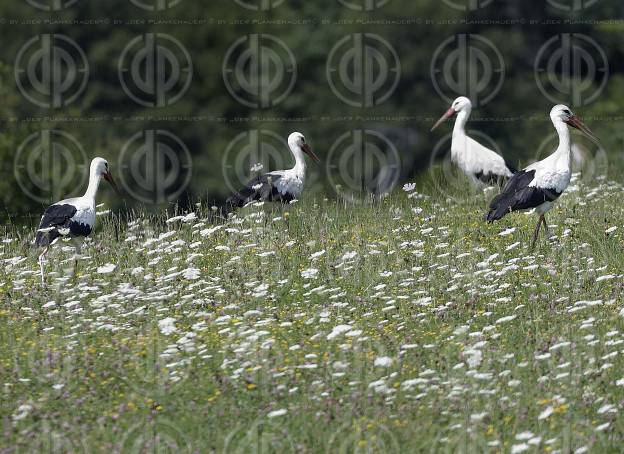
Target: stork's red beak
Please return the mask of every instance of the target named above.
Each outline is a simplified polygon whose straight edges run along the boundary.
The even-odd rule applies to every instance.
[[[320,163],[320,160],[312,150],[310,146],[308,144],[304,143],[302,146],[302,150],[312,158],[316,163]]]
[[[598,145],[600,145],[600,141],[596,135],[584,124],[580,118],[575,115],[571,115],[566,122],[570,126],[574,128],[579,130]]]
[[[457,112],[451,107],[446,111],[434,125],[431,129],[430,131],[431,131],[435,130],[438,126],[449,118],[456,114]]]
[[[110,183],[110,184],[118,195],[120,195],[120,193],[119,189],[114,180],[110,171],[108,171],[103,174],[103,178],[108,182]]]

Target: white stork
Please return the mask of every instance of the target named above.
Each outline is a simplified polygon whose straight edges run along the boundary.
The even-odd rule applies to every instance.
[[[302,133],[294,132],[288,136],[288,144],[295,161],[294,167],[290,169],[274,171],[255,177],[243,188],[226,200],[227,207],[241,207],[253,201],[276,201],[287,203],[299,197],[302,192],[305,183],[306,169],[304,154],[309,155],[316,163],[320,162],[318,158],[307,143]]]
[[[476,187],[494,183],[500,184],[513,175],[502,156],[480,144],[466,134],[465,125],[470,115],[472,108],[471,100],[462,96],[455,99],[450,107],[434,125],[431,129],[432,131],[449,118],[457,114],[453,130],[451,148],[451,161],[459,167],[471,180]]]
[[[541,224],[548,230],[544,214],[553,207],[554,203],[567,187],[571,178],[572,155],[570,133],[567,125],[580,130],[592,140],[598,143],[598,139],[580,119],[565,105],[556,105],[551,109],[550,116],[559,137],[559,144],[554,153],[542,160],[535,162],[513,176],[507,183],[500,194],[491,201],[489,211],[486,216],[486,221],[491,222],[500,219],[510,212],[535,208],[539,218],[533,237],[531,248],[535,246]]]
[[[76,250],[76,264],[81,248],[83,238],[89,235],[94,227],[96,217],[95,200],[100,180],[103,176],[118,192],[117,187],[108,168],[108,164],[105,159],[97,157],[91,161],[90,167],[88,188],[83,196],[62,200],[50,206],[45,210],[36,234],[35,243],[44,249],[39,258],[42,284],[44,284],[44,260],[50,246],[55,243],[58,238],[67,236],[71,238]]]

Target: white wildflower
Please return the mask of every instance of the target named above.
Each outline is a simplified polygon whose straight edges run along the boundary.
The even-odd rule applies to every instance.
[[[554,412],[554,410],[552,406],[549,406],[546,408],[539,414],[538,419],[538,420],[542,420],[546,419],[551,416]]]
[[[315,268],[310,268],[303,270],[301,273],[301,277],[305,279],[313,279],[317,277],[319,270]]]
[[[516,230],[516,229],[517,228],[514,227],[506,229],[498,234],[500,236],[505,236],[513,234]]]
[[[187,268],[183,273],[183,277],[188,280],[195,280],[199,278],[201,273],[199,269],[191,267],[192,268]]]
[[[267,416],[269,418],[273,418],[285,415],[289,412],[285,409],[278,409],[280,410],[275,410],[268,413]]]
[[[109,263],[109,264],[104,265],[97,268],[97,273],[100,274],[109,274],[113,272],[116,268],[116,265],[114,264]]]
[[[177,331],[177,329],[175,326],[175,318],[169,317],[166,318],[158,321],[158,327],[161,333],[164,335],[168,336]]]
[[[382,356],[375,359],[374,364],[375,367],[389,367],[393,364],[394,360],[391,358],[386,356]]]
[[[332,329],[331,333],[327,335],[327,340],[332,340],[335,338],[352,330],[352,326],[350,325],[337,325]]]
[[[522,444],[514,445],[511,448],[511,454],[519,454],[526,451],[530,449],[529,445],[525,443],[520,443]]]
[[[19,406],[15,412],[13,413],[12,418],[15,421],[19,421],[29,416],[33,409],[33,406],[29,404],[24,404]]]

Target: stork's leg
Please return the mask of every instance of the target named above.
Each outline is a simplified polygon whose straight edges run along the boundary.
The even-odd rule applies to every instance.
[[[76,277],[77,276],[78,260],[80,257],[82,245],[82,239],[80,238],[75,237],[74,236],[73,241],[75,247],[74,264],[74,277]]]
[[[545,218],[545,214],[542,214],[542,222],[544,227],[544,231],[547,238],[551,237],[550,236],[550,232],[547,224]]]
[[[44,271],[44,265],[45,255],[47,254],[49,247],[45,247],[44,251],[40,254],[39,259],[40,268],[41,280],[41,284],[45,286]]]
[[[531,250],[534,249],[539,233],[542,221],[543,223],[544,221],[544,216],[545,215],[541,214],[538,220],[534,233],[531,246]]]

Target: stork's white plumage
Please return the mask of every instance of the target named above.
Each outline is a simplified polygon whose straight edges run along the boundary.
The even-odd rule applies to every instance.
[[[579,118],[575,116],[566,105],[556,105],[551,109],[550,117],[559,137],[559,144],[556,150],[548,157],[540,161],[535,162],[513,176],[507,183],[502,192],[492,200],[486,220],[490,222],[500,219],[510,212],[535,208],[539,215],[539,219],[533,236],[532,247],[534,247],[542,222],[547,230],[545,213],[551,209],[554,203],[565,190],[569,184],[572,172],[572,155],[570,133],[568,125],[580,130],[597,143],[598,140]]]
[[[472,108],[471,100],[462,96],[454,100],[451,106],[432,128],[431,132],[447,119],[457,114],[453,130],[451,149],[451,160],[456,165],[472,180],[475,185],[480,186],[484,183],[501,183],[514,174],[508,167],[503,157],[492,150],[482,145],[467,135],[465,129],[465,125],[470,115]]]
[[[117,187],[108,168],[108,163],[104,158],[95,157],[90,164],[88,188],[82,197],[71,198],[62,200],[50,206],[45,210],[36,234],[35,243],[44,249],[39,258],[42,283],[44,283],[44,260],[50,246],[62,237],[71,237],[76,249],[76,258],[80,252],[83,238],[89,235],[94,227],[96,216],[96,204],[95,199],[100,180],[103,176],[117,191]]]
[[[241,207],[253,201],[276,201],[286,203],[298,198],[301,194],[303,190],[305,182],[306,170],[305,154],[309,155],[315,162],[319,162],[318,158],[307,143],[303,134],[294,131],[288,138],[288,144],[291,152],[295,160],[295,164],[292,169],[273,171],[254,178],[242,189],[227,199],[226,204],[230,207]]]

